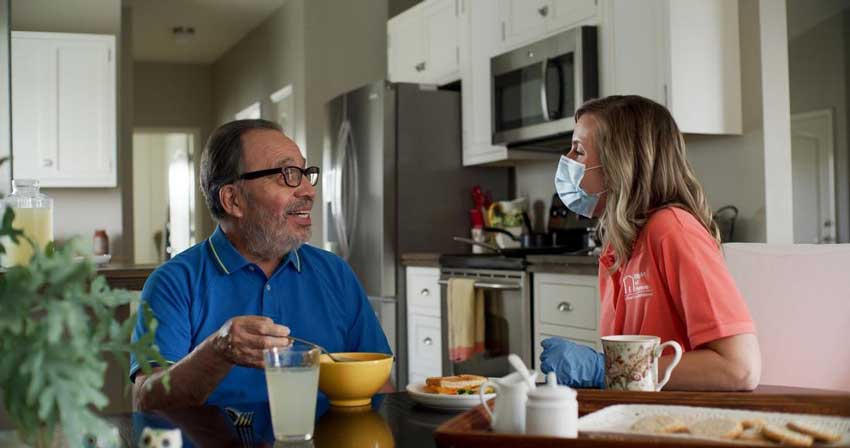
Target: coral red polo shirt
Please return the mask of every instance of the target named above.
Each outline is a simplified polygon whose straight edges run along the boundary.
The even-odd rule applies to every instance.
[[[607,248],[600,258],[599,274],[601,303],[601,336],[633,334],[660,336],[662,342],[673,339],[680,343],[685,351],[693,350],[708,342],[738,334],[755,333],[755,327],[746,304],[727,268],[720,249],[714,240],[693,215],[679,208],[669,207],[654,212],[639,233],[631,258],[612,274],[608,272],[614,261],[613,249]]]

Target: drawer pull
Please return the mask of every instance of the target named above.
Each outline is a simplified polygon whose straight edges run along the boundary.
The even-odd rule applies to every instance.
[[[429,289],[425,288],[423,288],[420,292],[419,294],[422,296],[430,296],[430,292]]]
[[[558,311],[565,312],[569,312],[573,310],[573,305],[569,302],[560,302],[557,307]]]
[[[433,342],[432,338],[428,337],[426,337],[423,341],[424,344],[429,346],[433,344]]]

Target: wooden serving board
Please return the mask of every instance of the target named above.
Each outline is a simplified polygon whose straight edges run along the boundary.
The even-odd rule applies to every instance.
[[[582,416],[614,404],[652,404],[698,406],[735,409],[744,409],[779,412],[841,416],[850,417],[850,392],[846,392],[777,386],[761,386],[752,392],[628,392],[597,390],[578,390],[579,415]],[[489,419],[480,405],[442,424],[434,433],[438,446],[455,448],[478,447],[498,448],[503,447],[528,448],[535,447],[630,447],[647,446],[727,447],[731,445],[698,440],[671,440],[667,438],[642,437],[579,433],[578,439],[568,439],[522,435],[498,434],[489,431]]]

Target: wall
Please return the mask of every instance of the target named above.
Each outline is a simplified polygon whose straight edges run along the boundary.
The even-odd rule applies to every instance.
[[[850,46],[846,40],[847,32],[845,26],[846,14],[837,13],[828,19],[816,24],[789,41],[791,92],[791,114],[830,108],[833,112],[836,192],[836,216],[838,224],[838,242],[850,242],[850,196],[847,191],[850,187],[850,174],[848,174],[848,127],[850,123],[848,115],[848,97],[850,90],[847,64],[850,59]]]
[[[688,158],[705,190],[711,206],[714,210],[730,203],[739,209],[739,214],[735,227],[734,241],[753,242],[765,242],[767,237],[766,232],[764,156],[764,132],[763,125],[760,32],[757,0],[741,0],[739,4],[739,21],[741,52],[742,125],[743,133],[739,136],[686,136]]]
[[[529,198],[529,215],[535,232],[547,232],[548,212],[555,189],[554,184],[554,178],[558,163],[558,158],[554,156],[551,161],[540,161],[528,162],[517,165],[515,169],[516,187],[516,196]]]
[[[293,84],[295,103],[295,140],[304,152],[309,163],[321,164],[324,127],[324,105],[336,95],[374,80],[384,79],[386,71],[386,34],[387,0],[374,0],[354,2],[335,2],[328,0],[293,0],[286,3],[273,15],[215,62],[212,67],[214,125],[220,124],[233,119],[234,114],[256,101],[260,101],[263,118],[272,118],[272,104],[268,95],[287,84]],[[310,243],[321,246],[323,221],[321,206],[321,186],[319,186],[313,212],[313,235]]]
[[[63,240],[78,234],[86,241],[90,240],[96,228],[105,228],[110,238],[110,248],[116,261],[126,260],[129,256],[129,239],[124,240],[122,213],[122,195],[120,186],[115,188],[89,188],[45,189],[45,193],[54,198],[54,232],[57,240]],[[76,0],[72,2],[58,2],[51,0],[12,0],[12,30],[108,34],[116,35],[119,65],[123,60],[123,37],[121,33],[121,2],[110,0]],[[118,136],[119,180],[124,177],[123,169],[125,134],[119,131]],[[127,114],[120,108],[126,105],[119,99],[119,129],[124,129],[120,122]],[[122,98],[121,91],[124,81],[119,79],[117,98]],[[119,70],[123,75],[125,70]]]
[[[194,150],[195,167],[196,241],[201,241],[211,234],[215,227],[198,186],[200,177],[199,168],[201,154],[207,138],[212,130],[212,69],[211,65],[140,62],[135,62],[134,67],[134,128],[191,128],[200,130],[200,141],[196,142]]]
[[[338,2],[331,0],[309,0],[305,13],[305,56],[307,80],[306,113],[306,137],[307,159],[321,164],[324,143],[325,119],[325,106],[328,101],[345,92],[374,81],[385,79],[387,71],[386,38],[387,0],[363,0],[356,2]],[[322,187],[319,183],[313,217],[313,244],[321,244],[323,223],[322,208]]]
[[[9,63],[10,57],[10,31],[9,14],[10,0],[0,0],[0,157],[10,156],[11,152],[10,82],[10,67]],[[7,162],[0,166],[0,193],[5,194],[11,191],[11,164]]]

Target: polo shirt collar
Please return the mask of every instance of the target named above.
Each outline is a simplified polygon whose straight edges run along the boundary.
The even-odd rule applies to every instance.
[[[224,273],[228,275],[241,269],[250,264],[235,248],[218,225],[209,239],[210,252],[215,263]],[[283,268],[291,264],[296,271],[300,273],[302,269],[302,261],[297,249],[288,252],[278,269]]]

